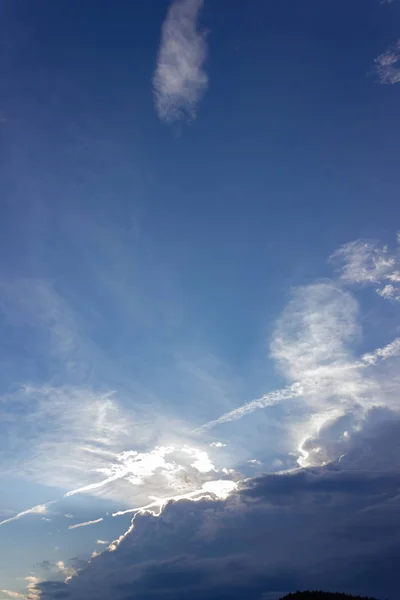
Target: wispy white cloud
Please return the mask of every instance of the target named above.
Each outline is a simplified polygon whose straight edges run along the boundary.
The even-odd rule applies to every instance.
[[[380,360],[384,360],[389,358],[394,357],[400,356],[400,338],[396,338],[395,340],[382,348],[378,348],[371,353],[367,353],[363,355],[361,360],[365,363],[369,365],[374,365]]]
[[[0,522],[0,526],[20,519],[28,515],[34,514],[39,515],[46,514],[48,510],[48,506],[54,502],[49,502],[49,503],[37,505],[24,511],[18,513],[13,516],[6,519]]]
[[[199,12],[203,4],[203,0],[175,0],[170,7],[165,21],[162,27],[162,33],[156,68],[153,78],[154,98],[156,110],[160,119],[168,123],[184,119],[193,120],[196,116],[197,105],[203,96],[208,84],[208,77],[204,69],[204,64],[207,54],[207,47],[205,33],[197,30],[197,23]]]
[[[33,327],[41,344],[44,339],[43,358],[47,364],[56,364],[55,374],[50,383],[33,385],[28,383],[1,398],[3,422],[8,422],[0,438],[0,473],[7,474],[16,470],[26,479],[60,488],[60,496],[66,494],[67,498],[79,493],[100,495],[128,504],[142,505],[152,493],[162,496],[198,489],[206,480],[218,478],[207,452],[193,435],[191,426],[180,419],[169,416],[166,420],[159,406],[157,411],[150,403],[144,403],[142,397],[137,402],[131,390],[119,394],[111,389],[97,389],[90,384],[85,376],[75,376],[90,369],[98,354],[92,352],[78,326],[78,317],[49,281],[25,278],[0,281],[0,308],[11,326]],[[199,361],[189,361],[185,355],[185,360],[176,358],[176,366],[187,389],[194,398],[210,396],[221,404],[233,394],[222,386],[220,377],[210,373],[208,363],[200,366]],[[157,448],[174,448],[174,453],[161,464],[156,461]]]
[[[302,387],[297,383],[269,393],[259,398],[246,403],[243,405],[224,414],[220,417],[205,424],[197,429],[196,432],[200,433],[212,429],[217,425],[241,419],[242,417],[255,411],[267,407],[272,406],[286,400],[301,396],[302,392]]]
[[[79,334],[74,313],[65,301],[57,292],[52,282],[44,279],[27,278],[0,278],[0,311],[10,324],[16,327],[29,327],[31,331],[38,333],[36,348],[38,360],[43,356],[57,365],[57,374],[72,377],[80,380],[85,378],[90,368],[87,354],[85,357],[84,344]]]
[[[74,486],[80,487],[95,482],[98,477],[96,470],[104,465],[105,457],[112,457],[128,444],[136,429],[132,420],[120,409],[112,392],[103,392],[97,393],[89,387],[59,386],[44,385],[40,386],[25,385],[13,394],[3,399],[3,413],[9,416],[5,435],[0,444],[0,453],[7,453],[8,460],[3,460],[1,466],[3,470],[19,469],[20,475],[42,484],[55,486],[67,490]],[[16,408],[21,412],[16,416]],[[144,439],[143,431],[140,439]]]
[[[400,288],[398,287],[393,286],[393,284],[388,284],[381,288],[376,289],[376,293],[383,298],[387,300],[396,301],[400,301]]]
[[[317,283],[296,289],[290,302],[277,323],[271,344],[271,355],[286,378],[292,381],[289,385],[245,404],[204,425],[198,431],[207,431],[218,425],[239,419],[253,411],[284,402],[291,402],[293,417],[288,419],[291,438],[298,454],[298,461],[301,466],[320,465],[340,456],[351,438],[352,433],[358,430],[369,411],[374,407],[388,407],[392,410],[398,410],[397,391],[390,390],[383,363],[394,361],[400,356],[400,341],[398,337],[385,346],[358,356],[354,351],[360,341],[361,331],[358,321],[359,307],[352,293],[343,288],[349,285],[375,284],[384,281],[397,281],[399,277],[398,251],[390,253],[387,247],[373,243],[357,241],[344,246],[333,256],[333,262],[340,267],[338,281]]]
[[[381,284],[381,287],[375,289],[376,293],[383,298],[389,300],[396,301],[400,300],[400,286],[395,284],[400,284],[400,263],[399,234],[397,234],[397,247],[394,251],[390,251],[387,245],[381,246],[375,242],[358,240],[344,245],[332,255],[331,260],[338,268],[341,282],[347,285],[361,284],[362,285]]]
[[[24,386],[21,390],[3,400],[3,409],[10,412],[10,421],[7,433],[6,448],[15,445],[16,451],[11,460],[4,462],[2,467],[10,470],[18,468],[22,476],[45,485],[51,484],[64,490],[64,497],[69,498],[77,494],[98,494],[131,505],[142,506],[152,494],[160,497],[190,492],[199,488],[207,481],[220,479],[222,471],[213,464],[208,452],[208,444],[201,445],[198,438],[180,422],[169,419],[167,433],[165,429],[166,420],[159,416],[154,418],[150,426],[143,416],[138,417],[137,413],[122,409],[113,393],[97,393],[88,388],[43,386],[39,387]],[[150,448],[140,452],[132,449],[132,438],[139,448]],[[17,406],[23,407],[17,419],[12,419]],[[154,441],[158,439],[162,441],[159,446]],[[15,520],[15,515],[6,521]]]
[[[377,242],[357,240],[343,245],[331,256],[331,260],[338,268],[341,282],[352,284],[360,284],[377,283],[391,277],[396,277],[396,270],[397,260],[395,255],[390,252],[387,245],[381,246]]]
[[[104,545],[108,545],[110,542],[106,540],[104,540],[98,539],[97,541],[96,539],[96,544]]]
[[[79,493],[90,493],[94,490],[111,484],[129,484],[131,502],[134,506],[133,511],[138,511],[144,507],[149,508],[158,505],[166,499],[180,497],[185,498],[191,495],[204,492],[204,485],[208,485],[215,481],[232,479],[232,475],[227,470],[216,468],[206,450],[197,447],[184,445],[158,446],[147,452],[125,451],[116,455],[113,463],[96,470],[106,476],[104,479],[84,487],[67,491],[66,498]]]
[[[103,517],[97,519],[84,522],[68,526],[68,529],[71,530],[75,529],[92,525],[102,522],[104,520]]]
[[[318,284],[297,290],[293,299],[278,322],[271,346],[272,357],[277,361],[285,375],[295,380],[292,384],[264,395],[260,398],[249,402],[204,425],[200,430],[210,429],[219,424],[239,419],[254,411],[286,401],[307,396],[310,402],[319,403],[325,387],[325,394],[332,394],[332,385],[340,386],[339,392],[350,391],[355,395],[354,382],[354,365],[349,360],[348,345],[359,333],[355,318],[358,309],[356,301],[350,295],[332,284]]]
[[[399,64],[400,58],[400,40],[386,51],[375,59],[375,70],[378,75],[381,84],[394,84],[400,82],[400,68]]]

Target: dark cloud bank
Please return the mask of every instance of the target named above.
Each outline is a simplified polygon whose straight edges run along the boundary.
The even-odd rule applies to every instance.
[[[384,413],[373,416],[374,428],[366,426],[347,454],[338,462],[315,469],[299,470],[283,475],[266,475],[247,481],[238,493],[223,501],[202,500],[197,502],[181,501],[167,505],[159,518],[148,514],[136,516],[135,525],[113,552],[107,551],[95,558],[67,583],[46,581],[36,587],[42,599],[69,598],[73,600],[158,600],[243,599],[272,600],[297,589],[324,589],[372,596],[394,600],[399,598],[400,543],[400,421],[393,421],[393,415]]]

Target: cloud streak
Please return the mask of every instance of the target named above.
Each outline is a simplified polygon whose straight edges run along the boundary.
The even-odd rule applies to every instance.
[[[71,530],[80,528],[96,524],[101,522],[104,520],[103,517],[97,519],[68,526],[68,529]]]
[[[43,515],[47,513],[47,507],[54,503],[49,501],[49,503],[37,505],[31,508],[21,512],[15,515],[0,522],[0,526],[7,524],[20,519],[24,517],[32,514]]]
[[[204,69],[204,63],[207,56],[207,48],[205,34],[197,30],[197,21],[200,10],[203,4],[203,0],[175,0],[170,7],[165,21],[162,27],[162,33],[156,68],[153,78],[154,101],[157,114],[161,120],[167,123],[183,120],[195,120],[197,107],[208,86],[208,77]]]
[[[285,400],[289,400],[301,396],[303,392],[303,389],[300,383],[296,383],[286,387],[269,393],[262,396],[224,414],[220,417],[207,423],[195,430],[198,433],[204,432],[212,429],[216,426],[221,424],[230,422],[241,419],[242,417],[260,409],[275,405]]]
[[[213,429],[215,426],[237,420],[257,410],[276,405],[283,401],[302,397],[305,394],[318,391],[319,381],[315,377],[296,382],[289,386],[276,390],[226,413],[220,417],[207,423],[194,431],[199,432],[207,431]],[[376,365],[379,361],[400,355],[400,338],[396,338],[391,343],[382,348],[377,348],[373,352],[364,354],[360,360],[341,366],[341,371],[349,371]]]

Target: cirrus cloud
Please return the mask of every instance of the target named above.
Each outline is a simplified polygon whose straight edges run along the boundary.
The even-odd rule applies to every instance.
[[[160,119],[168,123],[185,119],[193,120],[196,116],[197,105],[203,96],[208,86],[208,77],[204,69],[204,62],[207,56],[207,46],[204,32],[197,31],[197,21],[200,10],[203,4],[203,0],[175,0],[170,7],[165,21],[162,27],[162,35],[155,73],[153,77],[154,99],[156,111]]]

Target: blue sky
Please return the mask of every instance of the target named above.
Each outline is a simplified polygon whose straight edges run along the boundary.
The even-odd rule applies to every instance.
[[[398,195],[400,8],[398,1],[240,0],[147,0],[143,2],[8,0],[1,2],[0,219],[0,540],[4,555],[0,567],[0,599],[111,596],[119,598],[232,597],[233,568],[237,592],[249,598],[270,600],[299,587],[330,587],[394,598],[397,537],[400,485],[398,476],[400,251]],[[293,550],[306,539],[309,546],[303,557]],[[337,579],[337,566],[345,556],[348,565]]]

